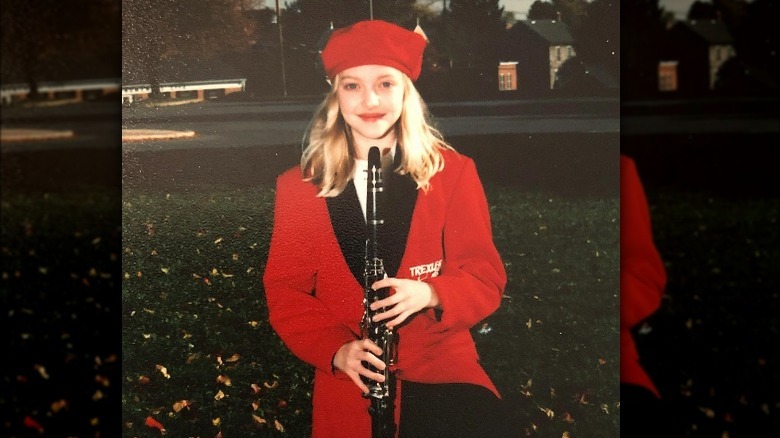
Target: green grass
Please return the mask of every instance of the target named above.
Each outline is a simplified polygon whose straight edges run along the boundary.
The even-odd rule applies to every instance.
[[[39,423],[47,433],[62,436],[91,436],[110,433],[111,425],[121,422],[117,410],[121,385],[119,336],[120,236],[119,215],[120,193],[119,188],[75,187],[68,191],[22,192],[4,186],[2,196],[2,228],[0,297],[5,321],[2,336],[7,358],[0,400],[5,436],[29,436],[31,428],[24,426],[23,419],[27,417]]]
[[[282,436],[306,436],[310,430],[312,369],[291,355],[269,326],[263,297],[262,276],[272,224],[273,190],[260,187],[254,189],[193,191],[166,194],[125,191],[123,198],[123,286],[122,290],[123,360],[122,407],[124,436],[156,436],[160,433],[143,424],[149,415],[160,421],[172,436],[212,436],[221,431],[226,436]],[[619,424],[618,353],[618,200],[566,199],[491,187],[488,191],[497,245],[506,263],[509,281],[502,307],[473,331],[484,365],[505,397],[520,436],[560,437],[565,430],[576,436],[617,436]],[[184,400],[190,405],[176,412],[173,405]]]
[[[666,265],[668,282],[660,309],[645,322],[645,333],[636,336],[640,352],[669,409],[676,436],[702,437],[719,436],[752,436],[752,430],[776,430],[780,401],[776,390],[780,378],[777,348],[780,338],[777,316],[780,311],[779,279],[780,253],[780,201],[777,197],[749,198],[724,197],[709,193],[650,188],[648,193],[657,247]]]

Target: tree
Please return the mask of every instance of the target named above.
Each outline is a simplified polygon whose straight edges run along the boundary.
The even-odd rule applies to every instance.
[[[657,91],[658,66],[665,29],[663,10],[659,5],[658,0],[624,0],[620,23],[621,27],[632,31],[622,33],[621,87],[621,98],[628,99],[650,95]]]
[[[122,0],[123,80],[147,82],[152,84],[153,93],[159,92],[158,87],[164,73],[160,68],[162,62],[178,59],[190,60],[189,65],[197,69],[198,61],[212,60],[227,52],[233,52],[248,47],[249,39],[244,31],[247,23],[242,8],[244,2],[240,0],[183,0],[174,2],[165,0]]]
[[[99,77],[118,77],[121,46],[119,40],[119,2],[115,0],[92,1],[88,0],[74,0],[70,2],[47,0],[32,2],[17,0],[6,0],[0,11],[0,31],[2,35],[0,53],[0,77],[4,83],[13,82],[26,82],[30,87],[33,99],[38,93],[38,83],[47,80],[61,80],[84,79]]]
[[[583,33],[582,22],[587,13],[587,8],[588,4],[586,0],[552,0],[556,10],[556,13],[560,13],[560,20],[567,24],[575,40],[577,40],[579,35]]]
[[[443,22],[446,52],[452,61],[453,66],[467,68],[488,65],[494,68],[498,60],[498,43],[502,40],[506,27],[503,17],[504,8],[499,6],[498,0],[451,0]]]
[[[536,0],[530,7],[527,16],[527,20],[555,20],[558,18],[555,6],[553,3],[540,0]]]
[[[687,20],[696,20],[717,19],[718,17],[715,7],[712,3],[698,0],[692,3],[687,15]]]
[[[620,78],[620,36],[620,3],[612,0],[594,0],[587,5],[586,12],[582,19],[582,26],[579,32],[575,34],[577,41],[577,54],[585,63],[602,65],[616,78]]]

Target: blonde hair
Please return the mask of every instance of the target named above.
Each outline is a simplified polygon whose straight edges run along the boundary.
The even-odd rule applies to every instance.
[[[352,147],[353,140],[351,130],[341,115],[336,94],[341,79],[337,74],[330,91],[315,111],[314,115],[304,138],[304,148],[301,159],[302,179],[312,182],[320,188],[319,197],[334,197],[342,192],[351,178],[353,172],[355,152]],[[403,73],[404,94],[401,114],[395,126],[397,145],[402,152],[402,161],[395,170],[399,174],[409,174],[419,187],[427,192],[430,179],[445,166],[441,150],[453,149],[443,138],[442,134],[432,124],[426,105],[410,79]]]

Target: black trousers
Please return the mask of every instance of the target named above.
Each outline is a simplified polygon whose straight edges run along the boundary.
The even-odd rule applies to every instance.
[[[401,409],[399,438],[442,438],[509,437],[509,424],[503,403],[489,390],[481,386],[469,384],[426,384],[403,381],[401,392]]]

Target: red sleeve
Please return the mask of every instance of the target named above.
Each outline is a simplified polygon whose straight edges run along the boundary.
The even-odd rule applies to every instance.
[[[634,163],[629,157],[621,155],[620,194],[620,261],[621,265],[620,304],[621,328],[630,328],[649,316],[659,308],[667,279],[664,266],[653,242],[651,220],[645,193]]]
[[[312,210],[314,190],[304,192],[294,187],[301,185],[298,174],[293,171],[279,177],[277,184],[273,228],[268,259],[263,278],[270,323],[290,350],[302,360],[323,371],[332,372],[331,358],[342,345],[357,338],[349,328],[340,323],[329,308],[314,295],[317,260],[318,225],[322,225],[322,217],[317,216]]]
[[[441,274],[428,280],[433,286],[439,298],[441,311],[439,329],[469,329],[496,310],[499,306],[506,282],[506,275],[503,264],[493,242],[490,216],[486,198],[473,161],[464,157],[465,162],[454,181],[451,198],[448,202],[443,233],[444,259]]]

